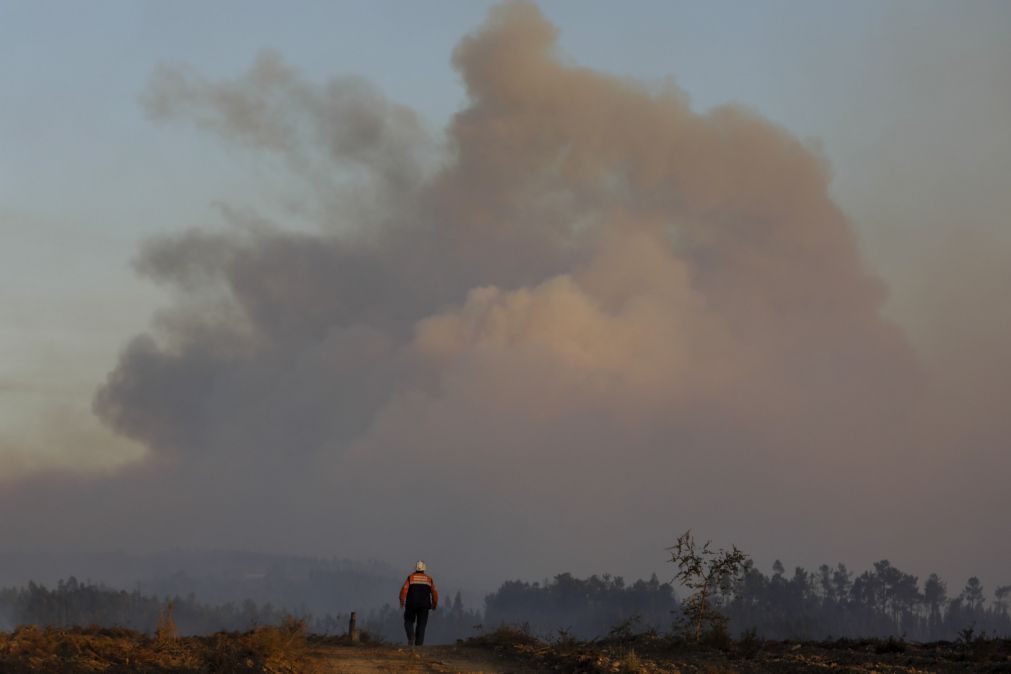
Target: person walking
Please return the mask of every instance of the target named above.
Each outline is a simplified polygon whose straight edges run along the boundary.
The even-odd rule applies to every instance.
[[[423,645],[429,610],[436,610],[438,605],[438,594],[434,580],[426,573],[427,569],[426,564],[422,561],[418,561],[415,568],[415,572],[409,575],[400,592],[400,605],[404,612],[404,622],[408,643],[412,646],[419,646]]]

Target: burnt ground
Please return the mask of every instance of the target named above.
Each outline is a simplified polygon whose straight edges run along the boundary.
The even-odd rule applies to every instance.
[[[1011,639],[977,639],[967,642],[908,643],[896,640],[844,640],[821,642],[772,642],[752,639],[700,645],[668,637],[641,635],[602,641],[582,642],[570,639],[545,642],[517,630],[503,629],[450,646],[427,646],[416,649],[376,642],[350,644],[346,638],[315,637],[293,629],[267,627],[244,633],[224,633],[206,636],[158,639],[127,630],[91,628],[77,629],[45,629],[22,627],[12,633],[0,633],[0,672],[7,674],[80,674],[103,671],[108,674],[373,674],[392,671],[413,674],[447,673],[528,674],[535,672],[607,672],[736,674],[833,672],[838,673],[932,673],[979,672],[1011,674]]]
[[[895,640],[843,640],[819,642],[787,642],[747,639],[706,646],[667,637],[640,635],[620,640],[585,642],[572,640],[547,643],[514,630],[500,630],[494,633],[468,640],[467,644],[489,650],[503,658],[523,663],[536,671],[581,672],[632,672],[653,673],[668,672],[717,674],[788,673],[942,673],[986,672],[1011,674],[1011,639],[978,639],[967,643],[941,642],[918,644]]]

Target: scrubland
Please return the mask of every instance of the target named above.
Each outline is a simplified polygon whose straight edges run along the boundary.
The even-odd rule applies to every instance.
[[[423,647],[415,650],[373,639],[366,633],[358,644],[345,637],[307,635],[302,622],[293,619],[280,626],[205,636],[176,637],[166,633],[154,637],[130,630],[95,628],[48,629],[26,626],[0,635],[0,670],[6,674],[160,673],[201,674],[319,674],[391,672],[483,672],[494,674],[541,672],[606,672],[734,674],[808,672],[899,673],[1011,672],[1011,640],[969,636],[957,642],[912,643],[896,639],[880,639],[790,642],[761,640],[749,634],[737,640],[715,633],[700,642],[653,633],[623,634],[584,642],[562,633],[550,640],[540,639],[519,628],[505,627],[447,646]]]

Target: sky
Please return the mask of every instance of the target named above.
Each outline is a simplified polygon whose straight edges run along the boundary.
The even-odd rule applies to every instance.
[[[1011,8],[1003,2],[520,3],[260,2],[0,2],[0,473],[3,511],[32,514],[0,531],[7,546],[228,547],[397,560],[427,556],[462,577],[536,577],[564,570],[640,574],[663,570],[664,546],[685,529],[751,550],[759,562],[867,564],[884,557],[923,576],[932,571],[1005,583],[1011,555],[1008,510],[1011,276]],[[349,507],[361,509],[360,522],[333,525]]]

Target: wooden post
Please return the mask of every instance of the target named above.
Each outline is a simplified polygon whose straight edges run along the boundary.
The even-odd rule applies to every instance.
[[[360,632],[356,625],[357,620],[357,616],[356,612],[351,612],[350,616],[348,632],[351,642],[360,642]]]

